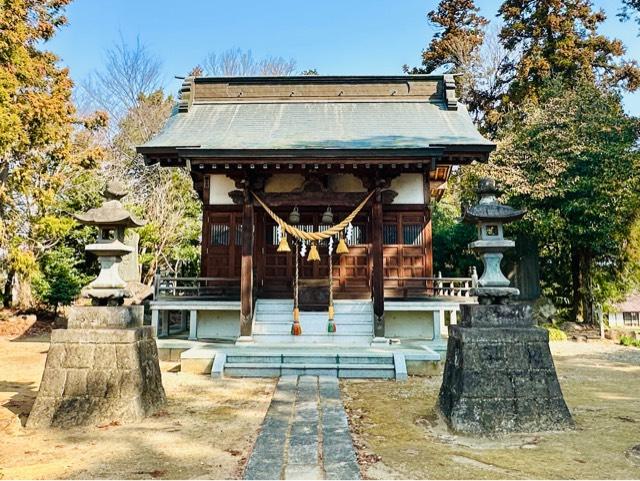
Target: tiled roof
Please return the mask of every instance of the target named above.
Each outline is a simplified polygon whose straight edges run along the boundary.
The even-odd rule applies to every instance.
[[[635,293],[627,297],[624,301],[623,301],[614,305],[616,312],[640,312],[640,293]]]
[[[444,145],[470,145],[493,146],[479,134],[465,109],[449,110],[438,104],[427,102],[282,102],[256,103],[243,101],[236,103],[193,104],[186,113],[175,113],[169,120],[163,130],[142,147],[196,147],[206,149],[358,149],[397,148],[421,148]]]

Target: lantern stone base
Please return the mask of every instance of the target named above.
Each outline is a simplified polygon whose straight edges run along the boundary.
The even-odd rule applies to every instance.
[[[549,348],[547,331],[533,325],[530,305],[462,305],[461,307],[461,320],[459,325],[450,326],[444,374],[439,396],[439,409],[452,429],[459,433],[486,434],[516,432],[534,432],[566,429],[574,424],[562,394]]]
[[[116,328],[115,325],[128,326],[140,319],[142,306],[124,307],[84,307],[78,312],[70,316],[73,325],[91,326],[91,328],[76,328],[53,330],[51,337],[51,343],[39,392],[27,422],[27,428],[65,427],[85,425],[97,425],[114,421],[125,423],[136,422],[151,414],[166,402],[159,365],[157,348],[151,327]],[[89,319],[90,309],[99,310],[93,319]],[[106,328],[98,327],[101,323],[108,324]],[[110,308],[118,311],[109,315]],[[127,308],[134,312],[126,313]]]

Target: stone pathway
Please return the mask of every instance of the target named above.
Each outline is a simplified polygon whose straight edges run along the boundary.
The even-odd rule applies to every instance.
[[[337,378],[312,376],[287,376],[280,379],[245,471],[245,479],[360,479],[360,474],[350,434],[346,415],[340,396],[340,392]]]

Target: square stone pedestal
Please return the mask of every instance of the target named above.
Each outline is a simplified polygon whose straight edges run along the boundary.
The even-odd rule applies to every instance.
[[[444,374],[439,396],[439,408],[451,428],[456,432],[478,434],[486,434],[506,432],[531,432],[566,429],[574,424],[562,394],[549,348],[547,330],[534,326],[530,305],[463,305],[461,307],[461,320],[459,325],[450,326]]]
[[[27,422],[29,428],[93,425],[115,421],[125,423],[138,421],[155,411],[166,402],[159,365],[157,348],[152,327],[142,327],[142,306],[95,307],[94,306],[72,308],[69,317],[69,329],[53,330],[44,373],[37,398]]]

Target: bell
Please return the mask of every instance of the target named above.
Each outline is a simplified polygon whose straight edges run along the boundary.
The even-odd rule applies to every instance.
[[[286,235],[283,234],[279,243],[277,250],[277,252],[291,252],[290,246],[288,244],[287,240]]]
[[[321,221],[324,224],[330,225],[333,224],[333,214],[330,207],[329,206],[322,216]]]
[[[293,209],[289,215],[289,224],[298,224],[300,221],[300,215],[297,206],[293,208]]]
[[[318,250],[315,242],[313,242],[310,249],[308,257],[307,256],[307,261],[320,261],[320,258]]]
[[[345,241],[342,235],[341,234],[339,241],[336,251],[337,254],[347,254],[349,251]]]

